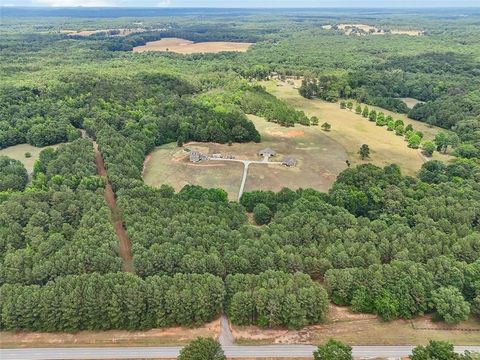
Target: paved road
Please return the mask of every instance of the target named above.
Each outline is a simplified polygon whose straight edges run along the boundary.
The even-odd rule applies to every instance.
[[[0,359],[5,360],[24,360],[29,359],[33,360],[80,359],[84,360],[95,359],[132,359],[175,358],[180,351],[180,347],[128,347],[106,348],[64,348],[10,349],[0,349]],[[311,357],[315,347],[310,345],[265,345],[263,346],[225,346],[224,350],[227,357],[235,358],[244,357]],[[353,346],[353,353],[354,357],[367,359],[376,357],[393,358],[398,358],[408,356],[411,352],[413,346]],[[459,353],[468,350],[476,352],[480,352],[480,346],[459,346],[454,348]]]

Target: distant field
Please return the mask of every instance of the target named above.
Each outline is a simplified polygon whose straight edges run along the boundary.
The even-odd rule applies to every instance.
[[[233,333],[239,344],[260,344],[297,343],[320,344],[324,343],[331,338],[353,345],[411,345],[426,344],[430,339],[448,341],[457,345],[478,345],[480,338],[480,322],[474,318],[456,325],[447,325],[443,322],[433,322],[430,317],[425,316],[415,318],[411,320],[397,320],[386,322],[371,314],[353,313],[347,308],[330,305],[330,310],[325,324],[304,327],[300,330],[272,329],[263,329],[253,326],[233,326]],[[429,330],[423,330],[419,328],[429,328]],[[466,332],[464,329],[475,330]]]
[[[124,28],[120,29],[109,29],[87,30],[67,30],[69,29],[60,30],[60,33],[63,33],[68,35],[69,36],[79,36],[86,37],[97,34],[102,33],[107,33],[111,31],[118,31],[118,33],[114,35],[117,36],[125,36],[130,35],[135,33],[139,33],[147,31],[146,29],[141,28],[137,28],[129,29]]]
[[[331,131],[324,134],[342,145],[346,150],[353,165],[369,162],[378,166],[383,166],[393,163],[398,164],[405,175],[414,175],[420,168],[424,162],[419,150],[408,148],[406,142],[403,137],[397,136],[392,132],[387,131],[385,127],[379,127],[352,111],[340,109],[338,104],[315,99],[311,100],[301,97],[298,92],[292,85],[276,86],[276,81],[263,82],[269,92],[310,116],[317,116],[320,120],[320,124],[327,122],[332,125]],[[423,132],[426,140],[431,140],[440,131],[448,131],[435,127],[431,127],[424,123],[409,119],[403,114],[398,114],[373,106],[368,107],[383,112],[387,115],[391,115],[395,119],[401,119],[406,124],[412,124],[415,130],[419,130]],[[370,159],[362,162],[357,153],[362,144],[369,144],[371,151]],[[452,157],[435,152],[433,159],[448,161]]]
[[[160,51],[168,51],[182,54],[203,53],[216,53],[225,51],[244,52],[252,45],[251,43],[231,42],[203,42],[195,43],[188,40],[176,38],[165,38],[160,40],[151,42],[141,46],[134,47],[133,52]]]
[[[0,156],[4,155],[22,162],[29,173],[33,172],[33,167],[34,163],[39,157],[40,152],[47,147],[42,148],[37,147],[27,144],[21,144],[13,146],[0,150]],[[28,158],[24,157],[26,152],[31,152],[32,157]],[[48,147],[57,148],[60,144],[49,146]]]
[[[285,187],[293,189],[301,188],[313,188],[322,191],[327,191],[332,185],[339,173],[346,168],[345,161],[348,157],[342,146],[322,133],[317,127],[298,126],[294,128],[285,128],[255,116],[249,116],[262,136],[262,142],[227,145],[211,143],[193,143],[185,145],[185,148],[195,149],[207,154],[219,153],[226,154],[234,154],[237,159],[261,160],[257,153],[261,148],[270,147],[279,153],[272,161],[281,161],[284,155],[293,156],[297,161],[297,165],[292,168],[287,168],[281,165],[250,164],[245,191],[260,190],[271,190],[278,191]],[[221,187],[227,191],[231,200],[236,200],[240,185],[243,169],[243,164],[230,162],[207,161],[196,164],[189,163],[188,154],[182,149],[178,149],[174,143],[158,147],[152,154],[145,166],[144,179],[147,184],[157,186],[168,184],[179,190],[186,184],[200,185],[208,188],[213,187]]]
[[[423,34],[423,31],[417,30],[392,29],[391,28],[389,32],[371,25],[363,24],[338,24],[337,27],[345,32],[346,35],[363,35],[367,34],[378,35],[395,34],[400,35],[419,36]],[[332,25],[323,25],[322,28],[328,30],[332,30]],[[359,29],[362,32],[358,32]]]

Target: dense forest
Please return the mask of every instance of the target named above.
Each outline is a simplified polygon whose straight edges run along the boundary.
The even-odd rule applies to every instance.
[[[340,32],[323,30],[318,25],[347,20],[368,21],[353,14],[308,15],[295,12],[281,20],[267,13],[238,14],[232,20],[213,13],[191,21],[175,13],[169,17],[143,19],[147,31],[122,37],[106,31],[90,37],[62,34],[65,23],[54,15],[45,19],[10,15],[0,27],[0,69],[5,75],[0,87],[0,148],[25,143],[37,146],[64,144],[43,150],[29,175],[20,161],[0,156],[0,328],[9,330],[62,331],[121,329],[142,329],[180,325],[197,325],[212,320],[225,310],[233,324],[296,328],[325,320],[329,301],[390,320],[430,313],[436,318],[453,324],[480,314],[480,174],[479,49],[474,40],[480,35],[470,19],[445,20],[443,12],[431,17],[421,13],[425,36],[348,36]],[[193,141],[227,143],[261,141],[260,135],[245,114],[255,114],[285,126],[308,125],[314,120],[268,93],[257,83],[273,74],[303,76],[302,95],[334,101],[350,99],[406,113],[412,118],[454,130],[459,137],[435,138],[435,146],[441,151],[454,144],[457,158],[448,164],[437,161],[426,162],[416,177],[405,177],[398,165],[350,167],[340,174],[328,194],[309,189],[247,192],[239,202],[229,202],[225,190],[186,186],[179,193],[165,185],[155,189],[144,184],[141,177],[144,158],[156,145]],[[132,53],[131,47],[171,35],[197,41],[225,40],[255,42],[247,53],[196,54]],[[104,189],[111,184],[132,251],[134,273],[124,273],[111,211],[104,197]],[[133,18],[90,19],[72,16],[68,28],[81,29],[97,25],[101,29],[132,27]],[[418,26],[410,18],[386,13],[376,20],[383,26]],[[106,165],[107,177],[99,176],[95,160],[96,145]],[[409,110],[398,97],[413,97],[424,102]],[[376,124],[400,126],[374,112]],[[253,213],[254,225],[246,214]]]

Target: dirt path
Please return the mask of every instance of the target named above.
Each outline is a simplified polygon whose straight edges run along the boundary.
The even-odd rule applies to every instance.
[[[119,254],[123,261],[122,269],[126,272],[133,272],[133,267],[131,245],[123,225],[123,221],[116,202],[115,196],[111,185],[108,179],[103,157],[98,149],[98,144],[93,141],[95,154],[97,171],[98,175],[105,177],[106,181],[105,190],[105,199],[111,211],[112,222],[114,227],[115,232],[119,242]]]

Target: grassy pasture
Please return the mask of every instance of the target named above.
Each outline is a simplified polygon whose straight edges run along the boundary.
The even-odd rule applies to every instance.
[[[160,51],[168,51],[182,54],[205,53],[216,53],[225,51],[244,52],[252,45],[251,43],[233,42],[203,42],[195,43],[188,40],[177,38],[165,38],[157,41],[147,42],[145,45],[134,47],[133,52]]]
[[[291,85],[276,86],[276,81],[262,82],[270,93],[285,101],[299,110],[303,110],[308,116],[317,116],[320,120],[320,124],[327,122],[332,125],[331,131],[324,133],[329,137],[344,146],[353,165],[369,162],[378,166],[383,166],[393,163],[398,164],[405,175],[414,175],[420,168],[424,161],[419,150],[408,148],[406,142],[403,137],[397,136],[392,132],[387,131],[385,127],[380,127],[352,111],[341,109],[337,103],[331,103],[317,99],[311,100],[301,97],[296,89]],[[386,116],[390,115],[395,119],[402,119],[406,125],[411,123],[415,130],[424,132],[424,140],[430,140],[434,138],[435,134],[441,131],[448,132],[446,130],[435,127],[431,127],[424,123],[409,119],[403,114],[399,114],[373,106],[368,108],[384,112]],[[362,161],[357,153],[362,144],[368,144],[371,151],[370,159]],[[433,159],[448,161],[452,157],[435,152]]]
[[[250,164],[245,187],[245,191],[259,190],[271,190],[278,191],[285,187],[294,189],[311,187],[325,192],[330,188],[338,174],[347,167],[345,163],[347,155],[342,146],[322,133],[317,127],[298,126],[294,128],[285,128],[255,116],[249,116],[262,136],[262,143],[248,143],[228,145],[211,143],[192,143],[185,145],[185,148],[198,150],[206,154],[218,153],[235,155],[236,159],[249,160],[261,160],[257,153],[261,148],[270,147],[276,150],[279,154],[271,161],[281,161],[284,155],[293,156],[297,161],[297,165],[292,168],[287,168],[281,165]],[[188,153],[172,144],[168,144],[157,148],[147,159],[145,167],[144,179],[147,184],[157,186],[168,184],[179,190],[186,184],[200,185],[208,188],[213,187],[221,187],[227,191],[231,200],[237,200],[243,169],[243,163],[208,161],[197,164],[190,163],[188,159]]]
[[[273,165],[267,167],[262,164],[251,164],[249,170],[245,188],[246,191],[259,190],[269,190],[278,191],[285,187],[293,189],[304,188],[312,188],[322,191],[328,191],[334,182],[338,174],[346,168],[345,162],[348,158],[344,148],[340,144],[326,136],[316,127],[310,127],[298,125],[294,128],[287,128],[268,122],[261,118],[250,115],[249,117],[254,123],[257,129],[262,134],[262,143],[255,148],[270,147],[274,149],[279,153],[272,161],[281,161],[284,155],[292,156],[298,162],[294,168],[287,168],[283,166]]]
[[[41,148],[37,147],[27,144],[21,144],[13,146],[0,150],[0,156],[7,156],[14,159],[22,162],[29,173],[33,172],[33,166],[35,162],[39,157],[40,152],[47,147]],[[26,158],[25,155],[26,152],[30,152],[32,156],[30,158]],[[48,147],[57,148],[60,144],[55,144],[57,145],[48,146]]]

